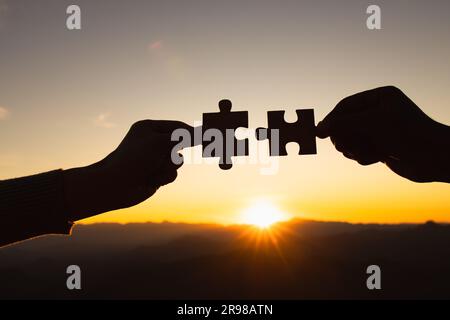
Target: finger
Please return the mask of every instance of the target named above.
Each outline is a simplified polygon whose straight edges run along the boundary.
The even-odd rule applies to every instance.
[[[324,120],[330,119],[355,113],[367,111],[369,109],[376,107],[378,101],[379,103],[380,96],[384,90],[384,87],[381,87],[357,93],[353,95],[347,97],[341,100],[335,107],[327,116]]]
[[[349,152],[343,152],[343,155],[347,158],[353,160],[355,160],[355,155],[353,153]]]
[[[185,123],[180,121],[160,120],[144,120],[148,122],[148,126],[152,128],[156,132],[164,134],[171,134],[171,145],[178,148],[177,152],[187,147],[191,147],[202,144],[202,126],[193,127]]]
[[[155,179],[156,182],[158,186],[163,186],[171,183],[175,181],[177,177],[178,174],[176,169],[172,167],[166,167],[161,171]]]
[[[185,123],[180,121],[158,120],[142,120],[133,124],[131,128],[129,133],[134,137],[138,137],[143,138],[150,137],[156,133],[170,136],[169,137],[169,142],[172,134],[175,130],[182,130],[192,137],[194,136],[194,128]]]
[[[384,162],[392,171],[401,176],[412,181],[417,182],[429,182],[430,180],[420,174],[416,166],[406,163],[403,161],[394,158],[388,157]]]
[[[162,153],[166,158],[166,156],[170,157],[171,153],[172,152],[175,145],[175,141],[171,141],[171,136],[168,134],[154,133],[150,133],[152,134],[147,137],[146,136],[148,143],[148,152],[151,154],[158,153]]]
[[[346,157],[353,160],[357,161],[360,165],[369,165],[381,161],[383,157],[374,144],[369,139],[358,136],[332,136],[331,139],[337,150],[342,153]]]
[[[357,162],[361,165],[365,166],[369,165],[374,164],[381,161],[381,159],[377,156],[362,156],[355,154],[357,153],[343,152],[343,155],[347,158],[351,160],[353,160]]]
[[[322,121],[318,123],[317,128],[317,136],[322,139],[327,137],[331,134],[330,130],[335,122],[342,118],[347,118],[352,115],[369,111],[374,109],[377,104],[378,104],[381,92],[385,89],[382,88],[379,88],[371,90],[365,91],[345,98],[338,103],[335,107]]]
[[[179,151],[179,148],[175,148],[174,142],[170,140],[170,136],[167,134],[154,134],[152,138],[149,138],[147,143],[142,152],[145,152],[149,163],[154,163],[153,167],[152,172],[157,172],[164,168],[169,167],[176,170],[182,166],[184,161],[183,156]]]
[[[172,136],[170,134],[160,133],[152,133],[151,136],[147,137],[149,145],[152,146],[155,144],[155,139],[156,141],[156,149],[160,148],[163,150],[169,150],[171,154],[179,153],[179,151],[183,150],[183,148],[187,147],[185,143],[180,143],[180,141],[174,141]]]
[[[382,160],[378,155],[372,154],[372,155],[356,156],[354,160],[357,161],[359,165],[366,166],[371,165],[379,162]]]
[[[322,139],[324,139],[330,136],[330,126],[329,121],[325,121],[323,120],[318,123],[316,127],[316,136]]]
[[[171,135],[171,140],[173,141],[173,145],[177,147],[177,152],[185,148],[196,146],[202,144],[203,129],[201,125],[196,127],[192,127],[186,129],[174,130]]]
[[[174,153],[171,153],[171,155],[169,159],[168,160],[168,164],[165,166],[170,167],[176,170],[180,168],[183,164],[184,162],[183,155],[179,153],[176,154],[176,157],[178,158],[174,158]]]
[[[323,139],[329,137],[333,135],[342,134],[348,134],[353,131],[353,133],[360,131],[360,129],[367,130],[365,127],[365,122],[370,121],[370,116],[366,114],[354,114],[325,119],[317,125],[316,134],[318,137]]]
[[[377,163],[383,160],[380,156],[379,154],[371,153],[364,153],[360,152],[357,150],[350,152],[346,151],[342,152],[345,157],[356,162],[361,165],[366,166]]]
[[[167,154],[163,159],[160,167],[158,170],[157,175],[164,175],[169,172],[169,173],[174,170],[176,171],[177,170],[182,166],[184,162],[183,155],[181,154],[177,154],[179,158],[175,159],[173,158],[173,154],[171,153],[172,154]]]
[[[185,148],[190,147],[201,144],[201,133],[202,127],[193,127],[185,123],[180,121],[160,120],[147,120],[151,121],[150,125],[154,131],[163,134],[170,134],[170,141],[169,143],[173,152],[178,152]]]
[[[152,130],[156,131],[156,132],[168,134],[172,134],[172,132],[178,129],[182,129],[186,130],[193,135],[194,131],[193,127],[185,123],[180,121],[164,120],[145,120],[143,121],[148,121],[148,126],[152,128]]]
[[[343,116],[338,117],[319,124],[317,128],[316,133],[318,137],[323,139],[329,137],[339,135],[352,135],[357,136],[362,135],[371,136],[376,130],[376,125],[380,125],[374,120],[380,117],[379,116],[376,110],[370,110],[370,111]]]

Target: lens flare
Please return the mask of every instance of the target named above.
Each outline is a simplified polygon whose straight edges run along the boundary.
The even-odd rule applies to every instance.
[[[258,200],[251,206],[244,210],[242,214],[242,223],[252,225],[262,229],[266,229],[271,227],[275,223],[287,220],[287,215],[280,210],[271,202],[267,200]]]

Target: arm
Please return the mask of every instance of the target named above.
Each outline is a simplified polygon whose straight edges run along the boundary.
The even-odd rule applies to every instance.
[[[435,121],[429,117],[400,90],[394,87],[382,87],[353,95],[342,100],[317,126],[317,135],[321,138],[330,137],[337,150],[343,153],[345,157],[356,161],[362,165],[368,165],[378,162],[383,162],[393,171],[403,177],[416,182],[450,182],[450,127]]]
[[[63,170],[56,170],[54,171],[32,176],[2,181],[0,181],[0,246],[43,234],[54,233],[69,234],[72,225],[67,218],[63,214],[64,210],[63,193]]]
[[[69,234],[74,221],[82,219],[105,212],[133,206],[145,200],[154,194],[160,187],[172,182],[177,178],[177,169],[182,165],[177,165],[172,162],[171,153],[174,144],[171,140],[171,134],[173,130],[180,128],[191,130],[192,128],[182,122],[145,120],[134,124],[119,146],[103,160],[86,167],[75,168],[67,170],[58,170],[33,176],[0,181],[0,246],[37,236],[45,234]]]

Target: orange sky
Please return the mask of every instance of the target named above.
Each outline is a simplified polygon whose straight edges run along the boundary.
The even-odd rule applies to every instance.
[[[266,110],[286,109],[287,120],[295,121],[294,109],[314,107],[317,121],[322,119],[341,98],[359,91],[390,84],[400,87],[432,118],[450,124],[450,2],[436,0],[432,6],[423,1],[381,1],[383,30],[370,32],[365,25],[365,10],[369,2],[352,0],[344,1],[197,1],[78,1],[82,10],[83,30],[74,32],[65,29],[65,9],[70,2],[43,0],[38,2],[0,0],[0,179],[30,174],[53,169],[86,165],[99,160],[115,148],[133,122],[143,118],[176,119],[193,124],[201,119],[202,112],[216,112],[219,99],[227,98],[233,101],[235,110],[249,110],[250,128],[267,125]],[[262,175],[258,164],[236,165],[231,171],[222,171],[214,164],[187,164],[180,170],[177,182],[163,188],[151,199],[133,208],[105,214],[89,219],[84,222],[175,221],[233,223],[240,221],[243,211],[258,199],[266,199],[291,216],[325,220],[344,220],[354,222],[419,222],[431,219],[450,222],[450,186],[442,183],[415,184],[393,174],[380,164],[364,168],[344,158],[326,141],[318,141],[318,154],[314,156],[296,156],[296,146],[289,145],[290,156],[279,159],[279,171],[273,175]]]

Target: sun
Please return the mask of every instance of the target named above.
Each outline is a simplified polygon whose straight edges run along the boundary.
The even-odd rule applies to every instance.
[[[265,229],[269,228],[274,224],[282,221],[287,220],[287,215],[275,206],[271,201],[265,200],[258,200],[249,207],[243,211],[242,216],[242,223],[255,226],[261,229]]]

